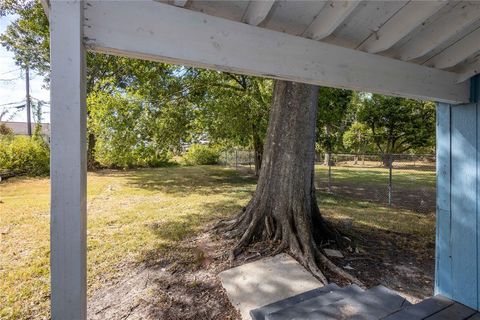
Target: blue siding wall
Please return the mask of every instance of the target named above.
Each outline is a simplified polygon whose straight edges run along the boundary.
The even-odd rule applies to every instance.
[[[437,217],[436,262],[435,292],[446,296],[474,308],[480,309],[479,300],[479,277],[480,269],[479,258],[480,238],[477,234],[480,230],[478,215],[480,214],[478,207],[480,197],[478,188],[480,161],[478,154],[480,146],[480,112],[478,103],[459,105],[451,105],[439,103],[437,109]]]

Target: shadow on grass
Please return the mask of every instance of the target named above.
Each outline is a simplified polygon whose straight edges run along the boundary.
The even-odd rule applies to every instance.
[[[179,166],[177,167],[146,169],[142,169],[131,171],[108,171],[103,174],[113,175],[126,178],[128,187],[143,189],[154,192],[160,192],[179,195],[190,195],[194,193],[205,195],[223,193],[227,193],[231,194],[236,193],[251,192],[251,186],[256,185],[256,179],[252,176],[243,174],[232,169],[216,166],[205,166],[183,167]]]
[[[201,211],[195,213],[181,214],[173,220],[160,221],[147,225],[149,229],[159,241],[159,245],[151,249],[144,250],[139,254],[138,262],[151,266],[159,267],[174,263],[175,269],[187,270],[198,270],[203,260],[201,251],[184,240],[194,237],[202,232],[209,231],[221,220],[237,214],[242,210],[242,206],[237,203],[235,194],[231,194],[227,199],[202,204]]]

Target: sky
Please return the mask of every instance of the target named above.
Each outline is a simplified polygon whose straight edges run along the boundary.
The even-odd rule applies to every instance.
[[[4,105],[14,102],[24,103],[26,93],[24,72],[17,67],[13,58],[13,54],[0,45],[0,113],[5,108],[12,106],[10,105]],[[43,77],[42,77],[32,72],[30,74],[30,93],[33,99],[34,98],[49,102],[50,98],[49,90],[43,88],[44,84]],[[13,115],[10,113],[1,120],[16,121],[26,121],[27,116],[26,111],[23,109]],[[0,17],[0,33],[4,32],[9,24],[15,18],[12,16],[8,16],[6,17]],[[45,107],[43,111],[43,122],[49,122],[49,108]]]

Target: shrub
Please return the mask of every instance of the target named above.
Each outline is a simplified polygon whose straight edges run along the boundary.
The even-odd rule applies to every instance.
[[[0,170],[7,170],[19,174],[24,174],[32,176],[43,175],[49,175],[49,161],[50,153],[48,145],[40,138],[20,136],[8,137],[0,138]]]
[[[189,148],[184,157],[187,164],[192,165],[210,165],[217,164],[220,156],[220,152],[216,148],[205,145],[195,144]]]
[[[0,123],[0,136],[6,136],[13,135],[13,130],[10,128],[4,123]]]

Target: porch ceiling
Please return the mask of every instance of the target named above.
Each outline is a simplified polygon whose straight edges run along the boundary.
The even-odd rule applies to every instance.
[[[396,1],[280,0],[247,1],[243,0],[208,1],[200,0],[129,0],[123,1],[85,1],[85,42],[89,50],[94,51],[262,76],[416,98],[456,103],[469,102],[469,79],[480,72],[480,1],[450,1],[438,0],[416,1],[400,0]]]
[[[337,1],[333,0],[305,1],[266,0],[260,1],[246,1],[160,0],[162,2],[234,21],[246,23],[268,29],[352,49],[380,55],[417,64],[458,73],[460,81],[480,72],[480,1],[407,1]]]

